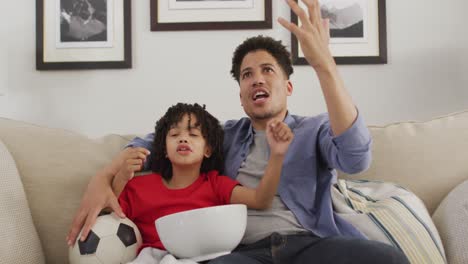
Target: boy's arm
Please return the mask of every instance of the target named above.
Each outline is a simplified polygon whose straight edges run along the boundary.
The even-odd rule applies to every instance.
[[[127,148],[130,149],[123,154],[124,160],[121,165],[118,171],[112,181],[112,187],[114,194],[118,197],[122,191],[129,180],[133,178],[136,172],[141,171],[145,163],[147,155],[149,154],[147,150],[142,148]]]
[[[270,205],[277,191],[279,183],[284,157],[293,138],[293,134],[289,127],[284,123],[279,121],[273,120],[268,123],[266,128],[267,138],[270,148],[270,157],[262,179],[256,189],[252,189],[242,186],[238,186],[234,187],[231,197],[231,203],[236,203],[245,204],[252,209],[267,209]]]
[[[231,197],[231,204],[245,204],[248,208],[253,209],[265,209],[269,208],[274,197],[277,191],[277,188],[279,183],[284,155],[271,155],[263,177],[260,182],[256,189],[253,189],[238,185],[233,189]]]

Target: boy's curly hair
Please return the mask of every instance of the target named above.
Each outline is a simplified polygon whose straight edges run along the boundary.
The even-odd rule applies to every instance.
[[[234,52],[232,60],[232,67],[230,72],[233,78],[239,83],[240,81],[240,68],[243,60],[246,55],[250,52],[261,50],[265,50],[275,58],[277,62],[280,66],[288,79],[293,72],[293,70],[290,53],[282,43],[281,41],[277,40],[270,37],[260,35],[258,36],[249,38],[239,45]]]
[[[162,118],[161,118],[156,122],[155,131],[155,135],[153,143],[153,147],[154,155],[151,164],[151,170],[162,175],[163,178],[168,181],[172,178],[172,165],[170,161],[166,156],[166,137],[171,127],[181,121],[184,115],[187,114],[192,115],[196,117],[197,123],[188,125],[192,127],[200,127],[203,138],[206,140],[206,144],[211,148],[212,152],[209,158],[204,157],[201,167],[200,172],[207,172],[211,170],[217,170],[222,175],[224,166],[223,146],[224,132],[218,120],[208,112],[205,109],[205,105],[201,106],[197,103],[193,104],[178,103],[169,108]]]

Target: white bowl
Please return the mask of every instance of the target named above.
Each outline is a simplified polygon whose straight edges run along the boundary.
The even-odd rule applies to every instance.
[[[186,211],[165,216],[156,220],[155,223],[160,239],[167,250],[173,255],[180,259],[189,258],[196,262],[208,260],[223,255],[230,253],[240,242],[246,229],[247,213],[246,205],[237,204],[232,205],[214,206]]]

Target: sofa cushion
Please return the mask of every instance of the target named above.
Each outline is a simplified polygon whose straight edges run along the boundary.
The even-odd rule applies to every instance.
[[[443,239],[447,257],[448,263],[453,264],[464,264],[468,263],[468,253],[467,249],[468,241],[468,181],[465,181],[449,193],[436,210],[433,216],[433,220],[438,229],[442,239]]]
[[[400,122],[384,126],[369,126],[373,138],[372,151],[372,163],[368,170],[357,175],[347,175],[341,174],[340,177],[346,179],[360,179],[389,181],[397,183],[409,189],[423,200],[431,215],[444,197],[456,186],[468,178],[467,148],[468,144],[468,111],[464,111],[422,122]]]
[[[33,223],[25,192],[14,161],[6,147],[0,139],[0,234],[0,254],[2,263],[10,263],[39,264],[44,263],[44,258],[39,238]]]
[[[411,263],[445,263],[445,255],[443,246],[437,230],[434,225],[423,203],[416,195],[401,187],[388,182],[369,181],[361,180],[351,181],[339,180],[332,190],[333,205],[338,215],[351,223],[370,239],[380,241],[396,247],[402,250],[406,255]]]
[[[68,263],[68,250],[65,238],[77,209],[84,191],[90,179],[99,169],[108,164],[111,160],[133,136],[126,137],[115,135],[110,135],[97,139],[92,139],[80,134],[61,129],[46,128],[22,122],[0,118],[0,138],[8,148],[16,163],[26,193],[34,223],[43,247],[46,263]]]

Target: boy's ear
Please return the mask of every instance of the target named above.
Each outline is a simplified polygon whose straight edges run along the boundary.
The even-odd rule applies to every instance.
[[[207,158],[211,158],[210,157],[212,153],[212,151],[211,147],[206,147],[204,156]]]

